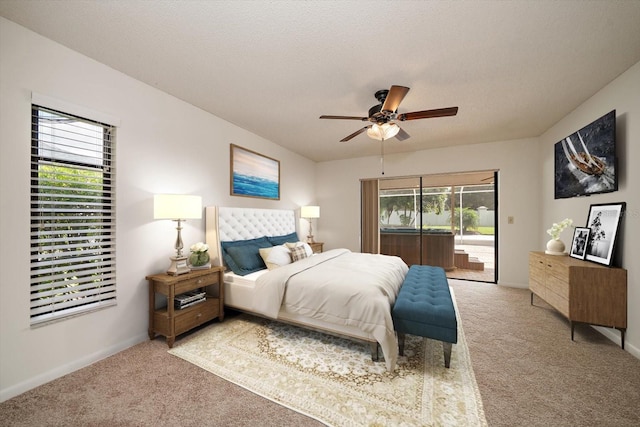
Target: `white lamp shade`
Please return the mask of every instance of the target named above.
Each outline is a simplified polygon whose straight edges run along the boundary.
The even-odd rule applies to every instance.
[[[319,218],[320,216],[320,210],[319,206],[302,206],[301,209],[301,217],[309,219],[314,218]]]
[[[400,129],[399,126],[394,123],[385,123],[381,125],[374,124],[367,130],[367,134],[370,138],[380,140],[386,140],[396,136]]]
[[[182,219],[200,219],[202,216],[202,199],[200,196],[168,194],[154,195],[154,219],[169,219],[173,220]]]

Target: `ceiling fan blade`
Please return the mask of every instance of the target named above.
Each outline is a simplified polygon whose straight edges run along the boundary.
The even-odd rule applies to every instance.
[[[368,117],[345,116],[325,115],[323,115],[318,118],[323,119],[330,119],[351,120],[355,120],[368,121]]]
[[[371,125],[370,125],[362,128],[351,134],[340,140],[340,142],[346,142],[350,140],[356,136],[362,133],[371,127]]]
[[[381,109],[381,112],[388,113],[394,113],[410,89],[407,87],[392,85],[387,95],[384,103]]]
[[[411,137],[410,136],[406,131],[404,131],[401,127],[399,131],[394,137],[400,141],[403,141]]]
[[[458,107],[451,107],[445,108],[428,110],[399,114],[397,117],[398,120],[402,121],[419,119],[452,116],[456,115],[458,111]]]

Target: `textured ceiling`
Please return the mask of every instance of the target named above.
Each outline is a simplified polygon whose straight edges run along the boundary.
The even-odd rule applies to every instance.
[[[321,114],[363,116],[377,102],[372,94],[393,84],[411,87],[398,113],[454,106],[459,106],[458,116],[405,122],[401,126],[412,137],[402,143],[394,139],[385,142],[385,153],[404,152],[440,147],[538,136],[640,59],[640,1],[305,1],[68,1],[0,0],[0,15],[109,66],[313,160],[321,161],[379,154],[381,144],[362,134],[345,144],[338,141],[363,126],[363,122],[318,120]]]

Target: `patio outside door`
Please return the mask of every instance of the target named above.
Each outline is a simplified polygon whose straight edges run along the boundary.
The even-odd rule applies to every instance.
[[[497,226],[496,170],[479,172],[431,175],[377,180],[378,204],[374,209],[370,191],[369,200],[370,211],[377,209],[379,219],[376,230],[370,215],[370,231],[377,236],[379,253],[400,256],[407,264],[434,265],[444,267],[448,277],[493,283],[497,283]],[[363,243],[368,234],[363,226]],[[366,206],[363,202],[363,219]]]

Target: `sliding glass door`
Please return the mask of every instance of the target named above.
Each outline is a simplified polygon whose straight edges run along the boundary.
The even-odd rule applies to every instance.
[[[377,243],[377,248],[371,247],[367,251],[399,256],[408,264],[433,265],[444,267],[449,277],[497,283],[496,262],[497,257],[496,238],[497,197],[495,192],[497,176],[496,170],[479,172],[382,179],[369,181],[377,183],[378,203],[377,208],[379,220],[377,225],[373,224],[372,215],[368,214],[369,220],[368,233],[363,226],[363,243],[368,235],[375,234]],[[367,210],[372,210],[372,192],[370,188],[368,209],[363,202],[363,219]]]

